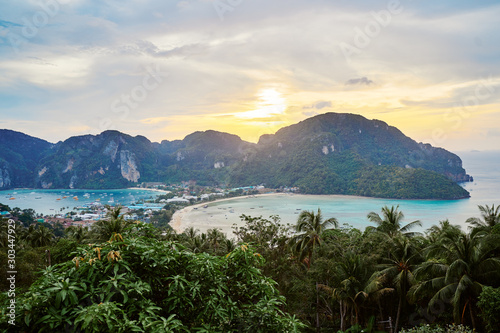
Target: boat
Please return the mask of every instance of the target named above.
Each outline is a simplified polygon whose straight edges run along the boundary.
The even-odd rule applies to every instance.
[[[74,200],[78,200],[78,197],[76,196],[73,197]]]
[[[57,198],[56,201],[60,201],[61,199],[62,198]]]
[[[36,199],[42,199],[42,197],[41,196],[37,196],[37,197],[34,198]]]
[[[62,199],[68,198],[67,197],[67,196],[63,196]]]
[[[85,193],[83,196],[86,198],[89,198],[90,196],[90,194],[89,193]]]
[[[15,197],[10,197],[9,200],[15,200]]]
[[[209,206],[207,204],[203,206],[203,208],[207,208]]]

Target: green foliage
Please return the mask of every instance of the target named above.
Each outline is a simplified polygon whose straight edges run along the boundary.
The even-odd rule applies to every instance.
[[[0,152],[0,169],[4,163],[8,169],[21,164],[22,183],[35,183],[37,187],[66,188],[71,187],[92,189],[109,188],[121,188],[134,185],[125,174],[132,170],[134,175],[140,175],[140,181],[161,181],[171,183],[194,180],[200,185],[228,185],[236,187],[263,184],[270,188],[299,187],[302,193],[319,194],[343,194],[390,198],[421,199],[456,199],[469,197],[469,193],[455,182],[467,179],[459,157],[445,150],[418,143],[381,121],[369,120],[357,115],[328,113],[316,116],[294,125],[283,128],[273,135],[263,135],[257,145],[243,141],[237,136],[214,131],[196,132],[181,140],[156,144],[140,136],[133,137],[116,131],[106,131],[96,136],[88,135],[70,138],[53,146],[46,142],[42,144],[34,138],[11,137],[10,147],[21,141],[41,144],[41,151],[31,158],[22,154],[17,154],[10,148]],[[23,159],[26,163],[15,163]]]
[[[437,325],[432,326],[427,324],[428,325],[423,325],[418,327],[414,327],[409,329],[402,329],[399,333],[471,333],[476,332],[466,326],[451,324],[444,327]]]
[[[492,333],[497,332],[500,326],[500,288],[495,288],[487,286],[483,288],[483,289],[479,297],[478,305],[482,312],[481,315],[482,319],[484,320],[487,332]]]
[[[285,303],[275,287],[276,283],[263,275],[258,268],[263,262],[263,258],[246,245],[241,245],[225,257],[215,257],[205,253],[197,254],[187,251],[180,244],[169,242],[160,242],[140,234],[142,226],[124,234],[124,241],[119,236],[109,242],[78,247],[77,256],[72,260],[47,268],[40,279],[30,287],[30,291],[17,297],[16,325],[19,329],[29,332],[62,331],[103,332],[183,332],[277,332],[297,332],[303,325],[296,319],[286,314],[281,310]],[[7,328],[6,318],[2,316],[1,328]]]

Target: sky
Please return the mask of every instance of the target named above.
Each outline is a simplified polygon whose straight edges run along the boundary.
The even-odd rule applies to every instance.
[[[144,135],[152,141],[181,139],[192,132],[211,129],[235,134],[248,141],[257,142],[259,137],[318,114],[333,112],[353,113],[387,122],[415,140],[454,151],[499,149],[500,139],[500,6],[499,1],[429,0],[352,1],[340,0],[52,0],[0,1],[0,128],[11,129],[54,142],[76,135],[97,134],[109,129],[118,130],[131,135]]]

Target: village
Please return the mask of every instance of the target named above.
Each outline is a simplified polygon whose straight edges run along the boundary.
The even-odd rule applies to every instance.
[[[33,223],[44,223],[55,229],[66,229],[72,226],[90,229],[95,222],[107,219],[108,212],[117,206],[121,206],[120,215],[127,221],[139,221],[153,224],[158,227],[167,227],[175,211],[182,209],[188,206],[205,202],[210,202],[220,199],[277,192],[298,192],[298,188],[283,187],[278,189],[270,189],[262,185],[231,188],[204,186],[197,185],[194,181],[177,184],[167,184],[159,182],[146,182],[139,184],[137,188],[150,190],[154,195],[147,199],[142,199],[129,204],[123,204],[116,202],[112,199],[108,201],[101,201],[100,199],[74,207],[65,212],[63,207],[59,213],[42,215],[37,213],[32,209],[22,209],[16,208],[0,211],[0,216],[4,218],[12,218],[20,221],[27,226]],[[75,196],[73,199],[78,200]]]

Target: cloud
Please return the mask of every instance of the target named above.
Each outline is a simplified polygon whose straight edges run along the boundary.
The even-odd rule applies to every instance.
[[[284,96],[288,109],[282,120],[285,125],[325,111],[349,112],[382,117],[396,126],[403,124],[401,120],[418,115],[424,117],[419,121],[432,123],[431,115],[435,117],[474,92],[476,81],[482,77],[500,77],[500,35],[496,33],[500,6],[492,0],[477,3],[463,0],[436,2],[405,2],[403,13],[396,15],[348,63],[339,46],[341,42],[353,44],[357,28],[363,29],[374,19],[370,13],[385,10],[386,4],[363,0],[357,2],[312,0],[263,0],[223,2],[236,4],[221,20],[211,0],[157,1],[59,1],[60,9],[33,37],[27,38],[17,54],[10,45],[8,34],[23,35],[24,19],[29,20],[42,9],[36,1],[16,1],[2,7],[0,26],[0,116],[5,126],[56,141],[71,136],[70,128],[89,128],[91,132],[99,132],[99,118],[110,118],[118,130],[147,135],[149,139],[179,138],[195,130],[204,130],[214,127],[238,134],[255,132],[255,128],[222,116],[254,110],[259,91],[271,87]],[[125,116],[112,108],[112,103],[142,86],[147,66],[158,66],[169,75]],[[480,101],[481,107],[495,108],[499,98],[499,85],[491,97]],[[499,114],[480,125],[484,134],[488,132],[487,124],[500,120]],[[40,119],[51,126],[41,129]]]
[[[370,81],[367,77],[360,77],[362,78],[357,78],[348,80],[345,84],[346,85],[370,85],[374,83],[371,79]]]
[[[326,107],[332,107],[332,105],[331,101],[319,101],[309,105],[303,106],[303,109],[315,109],[320,110]]]
[[[500,137],[500,129],[494,128],[493,129],[489,129],[486,136],[490,138],[493,138]]]

